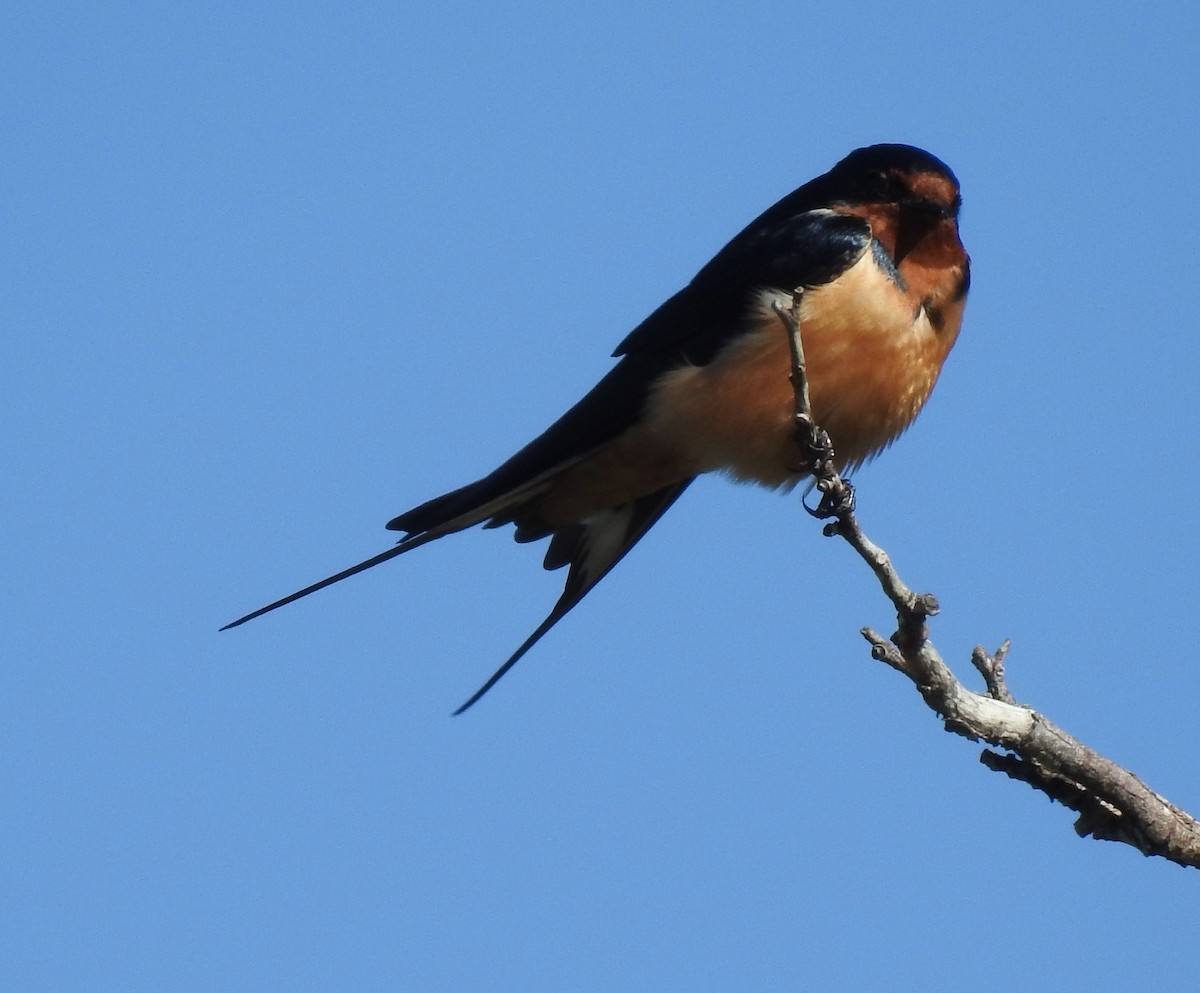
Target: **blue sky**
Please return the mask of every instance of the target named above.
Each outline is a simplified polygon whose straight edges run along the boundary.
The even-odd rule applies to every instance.
[[[488,470],[548,424],[608,369],[611,347],[756,213],[860,144],[899,140],[928,147],[958,171],[975,278],[963,334],[928,409],[900,443],[859,475],[861,519],[913,584],[940,597],[934,640],[971,684],[970,648],[1012,637],[1012,691],[1185,807],[1200,813],[1200,680],[1193,655],[1198,553],[1196,262],[1200,17],[1193,6],[748,3],[732,5],[300,5],[10,4],[0,16],[3,134],[2,524],[7,574],[0,693],[0,981],[11,990],[728,990],[997,988],[1031,980],[1048,989],[1182,988],[1196,976],[1196,876],[1117,846],[1075,839],[1067,811],[979,766],[976,747],[944,733],[908,684],[869,658],[858,628],[888,628],[891,614],[864,567],[785,497],[709,478],[698,483],[617,571],[466,717],[448,716],[546,613],[562,578],[540,570],[540,551],[478,530],[451,538],[231,633],[217,626],[388,545],[387,518]]]

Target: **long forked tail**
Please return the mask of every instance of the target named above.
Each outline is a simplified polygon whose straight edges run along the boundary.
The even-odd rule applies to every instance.
[[[615,566],[679,497],[692,480],[688,479],[555,531],[545,557],[545,567],[550,570],[570,565],[563,592],[550,613],[527,639],[473,695],[453,713],[459,715],[474,705],[560,620]],[[238,626],[447,534],[477,524],[503,509],[508,500],[498,500],[426,531],[419,531],[404,538],[395,546],[305,588],[249,613],[222,627],[221,632]]]

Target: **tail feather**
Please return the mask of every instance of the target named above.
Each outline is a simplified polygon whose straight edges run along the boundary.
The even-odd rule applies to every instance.
[[[412,532],[400,540],[396,546],[245,615],[218,629],[224,631],[240,625],[446,535],[468,528],[529,500],[550,484],[550,479],[538,479],[525,486],[482,505],[471,502],[470,496],[481,484],[476,483],[436,498],[392,520],[388,525],[391,530],[403,529]],[[414,527],[402,522],[416,519],[415,515],[428,522],[424,527]],[[434,513],[441,508],[442,514]]]
[[[223,626],[218,630],[223,631],[236,627],[265,614],[307,596],[324,588],[427,543],[440,535],[431,533],[404,539],[394,547],[365,560],[309,586],[247,614]]]
[[[388,521],[386,525],[387,530],[421,533],[436,531],[439,536],[461,530],[484,521],[486,527],[498,527],[511,522],[522,507],[551,487],[558,476],[586,456],[578,456],[515,486],[500,490],[490,476],[432,499]]]
[[[647,532],[680,496],[692,480],[686,480],[561,529],[554,534],[545,559],[546,568],[552,569],[571,564],[563,592],[548,616],[522,644],[478,690],[454,712],[455,717],[473,706],[560,620],[589,593]]]

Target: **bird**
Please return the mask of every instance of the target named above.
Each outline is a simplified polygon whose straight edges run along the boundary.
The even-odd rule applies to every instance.
[[[959,236],[960,184],[951,169],[935,155],[909,144],[876,144],[854,150],[826,172],[787,194],[738,233],[684,286],[635,327],[612,353],[617,362],[586,395],[534,440],[482,478],[413,507],[386,523],[404,535],[391,548],[223,626],[225,631],[444,536],[481,524],[487,529],[513,524],[517,543],[549,539],[543,567],[568,570],[562,593],[545,620],[454,714],[474,705],[623,558],[700,475],[717,470],[736,480],[786,491],[805,477],[795,429],[789,341],[777,309],[797,300],[813,418],[831,437],[838,469],[849,472],[882,451],[907,429],[927,401],[960,330],[970,279],[970,260]]]

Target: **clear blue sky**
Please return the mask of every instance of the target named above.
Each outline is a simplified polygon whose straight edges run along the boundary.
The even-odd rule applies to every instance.
[[[1197,268],[1200,18],[1194,4],[885,4],[398,5],[59,4],[42,0],[1,13],[3,428],[4,660],[0,670],[0,986],[9,991],[642,990],[1183,989],[1196,980],[1200,876],[1123,848],[1074,838],[1069,812],[979,766],[976,747],[944,733],[909,685],[870,658],[856,630],[892,620],[866,569],[785,496],[705,479],[590,598],[466,717],[448,716],[549,609],[562,579],[501,531],[460,534],[231,633],[215,629],[245,611],[388,546],[387,517],[487,470],[550,422],[604,372],[613,345],[758,211],[859,144],[897,140],[929,147],[959,172],[975,279],[964,332],[930,405],[910,433],[859,476],[861,519],[914,585],[941,598],[934,640],[971,684],[970,648],[1012,637],[1012,690],[1183,806],[1200,813],[1197,662]]]

